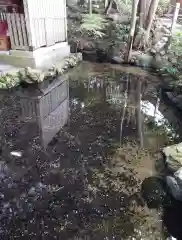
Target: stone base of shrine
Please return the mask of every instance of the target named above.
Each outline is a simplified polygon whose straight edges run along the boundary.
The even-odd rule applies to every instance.
[[[61,42],[63,43],[58,43],[52,46],[39,48],[33,51],[13,50],[11,50],[8,52],[0,54],[0,63],[7,64],[17,67],[21,68],[28,67],[34,68],[47,69],[51,67],[54,63],[63,58],[69,56],[70,52],[70,47],[67,42]]]

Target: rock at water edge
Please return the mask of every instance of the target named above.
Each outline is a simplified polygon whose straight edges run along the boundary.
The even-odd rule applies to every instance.
[[[171,193],[176,200],[182,201],[182,168],[180,168],[176,173],[175,171],[174,177],[170,176],[167,176],[166,179],[167,185],[168,185],[171,192]]]
[[[174,105],[176,105],[176,107],[182,110],[182,94],[180,94],[173,92],[166,92],[167,97],[171,100]]]
[[[111,60],[111,63],[116,64],[122,64],[124,62],[123,58],[118,56],[114,56]]]
[[[174,173],[180,168],[182,167],[182,143],[180,143],[178,144],[166,147],[163,150],[163,152],[165,156],[165,159],[168,169]]]

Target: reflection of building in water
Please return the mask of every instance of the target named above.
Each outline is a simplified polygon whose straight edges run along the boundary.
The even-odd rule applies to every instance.
[[[60,128],[64,126],[68,119],[69,99],[69,91],[68,80],[60,77],[56,83],[50,84],[48,88],[42,89],[38,93],[26,92],[21,93],[20,98],[21,114],[20,118],[24,121],[28,122],[34,120],[38,123],[38,126],[41,140],[45,148],[59,130]]]

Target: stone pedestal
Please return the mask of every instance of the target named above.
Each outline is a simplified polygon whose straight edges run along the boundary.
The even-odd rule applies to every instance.
[[[10,49],[9,55],[1,54],[0,57],[0,61],[7,64],[17,67],[27,67],[45,69],[50,68],[56,61],[65,57],[69,56],[70,52],[70,47],[67,42],[61,42],[63,43],[58,43],[52,46],[47,47],[43,47],[31,52],[31,51],[11,50]]]

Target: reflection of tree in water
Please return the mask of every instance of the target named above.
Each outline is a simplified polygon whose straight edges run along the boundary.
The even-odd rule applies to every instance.
[[[142,126],[141,107],[141,97],[143,94],[145,90],[145,85],[144,87],[145,82],[142,81],[142,79],[129,74],[122,76],[121,77],[120,82],[116,84],[110,85],[107,90],[107,94],[109,97],[108,102],[116,104],[120,109],[121,107],[121,114],[120,143],[122,139],[123,126],[125,122],[125,126],[129,126],[133,129],[138,129],[138,138],[139,136],[141,146],[143,146]]]
[[[115,80],[113,80],[113,71],[112,76],[108,73],[101,75],[98,74],[93,76],[90,76],[87,80],[83,81],[75,81],[76,86],[73,87],[75,93],[75,87],[79,93],[76,95],[76,99],[79,95],[81,96],[84,92],[85,96],[82,99],[86,105],[94,104],[101,101],[106,102],[110,104],[119,111],[121,116],[120,133],[120,141],[122,144],[123,135],[128,134],[133,132],[139,138],[141,146],[143,146],[143,131],[142,126],[143,120],[141,113],[141,100],[142,96],[146,93],[147,81],[146,79],[144,82],[144,78],[136,76],[126,73],[121,75],[121,74],[115,71]],[[78,82],[80,87],[78,89]],[[87,91],[82,90],[84,89],[87,90]]]

